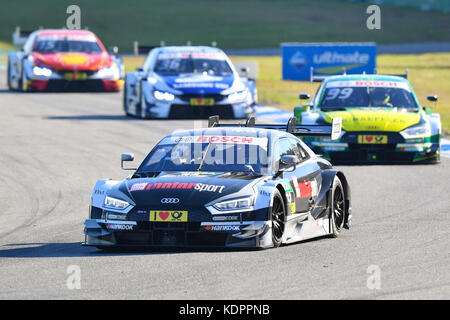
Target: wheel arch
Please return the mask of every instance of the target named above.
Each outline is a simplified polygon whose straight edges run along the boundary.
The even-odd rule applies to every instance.
[[[341,182],[342,186],[344,190],[345,202],[346,206],[345,213],[344,227],[348,229],[350,226],[351,216],[352,218],[351,209],[351,189],[347,179],[343,172],[338,170],[333,169],[323,170],[322,175],[322,184],[320,192],[318,197],[317,204],[321,207],[326,207],[327,209],[323,211],[318,211],[313,214],[314,218],[319,218],[329,213],[328,207],[330,192],[332,189],[334,178],[338,177]]]
[[[285,208],[287,208],[287,200],[286,193],[282,185],[281,184],[277,184],[274,189],[274,190],[278,190],[280,194],[285,205]],[[270,220],[270,217],[273,204],[274,194],[273,192],[272,194],[268,208],[267,215],[267,219]]]

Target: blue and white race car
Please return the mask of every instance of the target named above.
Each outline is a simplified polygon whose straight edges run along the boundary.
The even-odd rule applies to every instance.
[[[206,118],[212,115],[218,115],[222,118],[245,118],[253,114],[253,107],[257,99],[257,92],[254,79],[240,76],[229,59],[223,51],[217,48],[202,46],[175,46],[173,47],[159,47],[151,50],[143,65],[132,72],[126,74],[124,90],[124,110],[127,115],[143,118]]]

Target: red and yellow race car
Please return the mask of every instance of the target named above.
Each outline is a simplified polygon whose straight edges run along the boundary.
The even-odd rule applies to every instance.
[[[123,83],[123,76],[124,72],[121,58],[117,55],[117,51],[109,53],[95,34],[87,30],[64,30],[38,30],[30,34],[22,49],[9,55],[8,62],[7,82],[10,90],[33,91],[56,91],[60,90],[67,91],[119,91]]]

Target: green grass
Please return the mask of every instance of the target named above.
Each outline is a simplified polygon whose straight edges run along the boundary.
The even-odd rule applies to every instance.
[[[432,54],[410,55],[379,55],[377,62],[378,72],[389,74],[403,74],[408,67],[408,78],[411,83],[422,106],[427,106],[431,104],[426,100],[426,96],[430,94],[436,94],[440,97],[436,108],[432,111],[440,113],[444,130],[450,134],[450,53],[434,53]],[[258,62],[259,68],[259,73],[257,81],[257,85],[260,104],[273,106],[288,110],[292,110],[294,106],[299,104],[298,95],[301,92],[306,92],[312,95],[318,87],[318,83],[311,84],[308,82],[286,81],[281,80],[281,57],[231,57],[232,61],[237,61],[254,60]],[[143,63],[143,57],[125,57],[124,61],[127,71],[132,71]]]
[[[367,30],[366,25],[366,9],[368,4],[326,0],[162,0],[137,1],[101,0],[96,1],[84,0],[43,0],[39,1],[15,0],[1,3],[0,8],[0,41],[10,41],[11,35],[17,25],[28,31],[42,27],[60,28],[65,26],[67,17],[66,9],[69,4],[78,4],[81,9],[81,25],[97,33],[106,46],[118,45],[122,51],[131,51],[134,39],[145,45],[158,45],[162,39],[168,44],[185,44],[189,39],[194,44],[209,44],[215,40],[220,48],[242,48],[279,47],[281,42],[364,41],[375,41],[379,43],[450,41],[450,20],[448,15],[435,11],[424,12],[412,7],[401,7],[381,6],[381,30]]]

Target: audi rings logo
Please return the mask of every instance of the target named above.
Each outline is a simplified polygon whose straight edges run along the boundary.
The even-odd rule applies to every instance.
[[[166,204],[176,204],[180,202],[179,198],[162,198],[161,201],[161,203]]]

